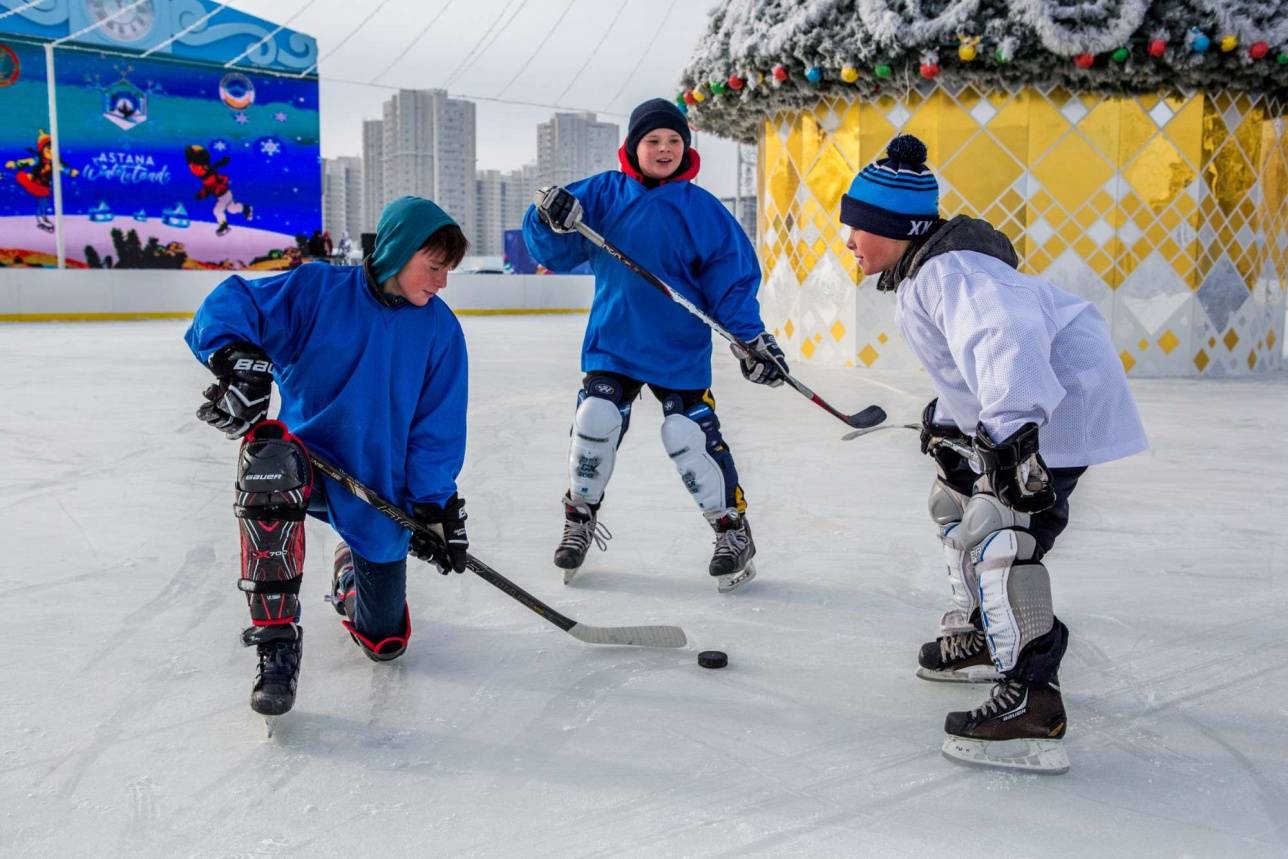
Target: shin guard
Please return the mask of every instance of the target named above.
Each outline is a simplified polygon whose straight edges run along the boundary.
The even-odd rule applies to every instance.
[[[928,504],[930,514],[937,527],[937,534],[944,548],[945,563],[954,606],[945,612],[940,621],[941,632],[946,635],[969,632],[975,628],[971,618],[978,607],[978,583],[968,549],[962,538],[961,521],[968,499],[938,478],[933,482]]]
[[[263,421],[244,437],[239,456],[235,513],[240,527],[241,575],[238,588],[246,593],[253,627],[293,624],[299,616],[299,594],[305,550],[304,519],[312,486],[311,466],[303,446],[279,421]]]

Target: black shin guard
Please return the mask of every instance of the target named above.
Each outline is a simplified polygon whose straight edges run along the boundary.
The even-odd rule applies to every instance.
[[[293,624],[299,615],[299,594],[305,550],[304,520],[312,485],[311,467],[304,447],[279,421],[260,422],[244,439],[239,456],[235,511],[239,524],[241,540],[241,575],[238,588],[246,593],[253,627],[266,627]]]

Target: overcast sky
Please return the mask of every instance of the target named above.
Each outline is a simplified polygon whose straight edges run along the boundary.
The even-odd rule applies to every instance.
[[[316,37],[320,53],[322,150],[324,157],[361,154],[361,119],[381,117],[381,104],[397,88],[445,88],[458,97],[488,96],[599,112],[601,118],[624,127],[631,107],[652,96],[675,97],[678,79],[707,23],[707,12],[717,0],[382,0],[347,0],[232,0],[230,6]],[[477,168],[511,170],[536,157],[536,123],[546,120],[555,109],[477,101]],[[733,193],[735,146],[701,135],[696,143],[703,155],[702,185],[719,194]],[[432,21],[432,26],[412,46],[412,41]],[[410,45],[407,56],[389,66]],[[379,12],[353,33],[376,8]]]

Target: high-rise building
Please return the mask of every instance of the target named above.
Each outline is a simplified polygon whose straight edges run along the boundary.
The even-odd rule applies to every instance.
[[[363,131],[362,179],[363,183],[362,232],[374,232],[385,201],[383,186],[384,141],[382,120],[363,120]]]
[[[503,173],[497,170],[481,170],[477,172],[476,188],[477,200],[476,235],[471,237],[474,244],[473,252],[480,255],[497,256],[504,254],[504,234],[506,230],[521,228],[524,215],[538,186],[535,163],[530,163],[521,168]]]
[[[490,169],[478,171],[476,181],[476,204],[475,233],[470,237],[472,244],[471,253],[490,257],[503,254],[504,209],[505,191],[503,176],[500,170]]]
[[[459,223],[467,237],[474,238],[476,211],[476,136],[475,107],[472,102],[448,98],[444,90],[401,90],[383,104],[383,138],[382,203],[408,194],[432,199]]]
[[[362,174],[363,160],[357,157],[339,157],[324,160],[323,179],[323,228],[330,232],[333,242],[338,243],[343,233],[348,232],[352,240],[356,243],[363,228],[363,189]]]
[[[593,174],[614,169],[618,164],[616,155],[620,142],[619,128],[615,124],[597,121],[595,113],[555,113],[549,122],[538,124],[538,176],[541,185],[566,184]]]

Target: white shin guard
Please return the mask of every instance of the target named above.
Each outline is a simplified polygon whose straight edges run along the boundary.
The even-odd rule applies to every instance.
[[[621,435],[623,420],[618,406],[608,400],[598,397],[586,397],[579,405],[574,419],[569,457],[570,495],[574,504],[598,504],[602,499],[604,491],[613,471],[616,449]]]
[[[719,465],[707,450],[707,436],[699,425],[685,414],[672,414],[665,417],[661,429],[661,436],[666,452],[672,459],[685,485],[704,514],[718,514],[725,509],[726,488],[724,474]]]
[[[974,629],[970,619],[978,604],[977,598],[978,584],[967,547],[961,538],[961,521],[968,499],[937,478],[933,483],[928,504],[930,515],[937,525],[939,538],[944,547],[945,561],[954,607],[943,614],[940,621],[941,632],[946,635],[968,632]]]
[[[1037,544],[1031,534],[1021,529],[1028,526],[1029,516],[1009,510],[992,495],[978,493],[970,499],[960,530],[972,548],[970,554],[978,579],[979,603],[989,646],[997,669],[1004,673],[1014,669],[1025,645],[1050,631],[1054,622],[1049,575],[1044,565],[1037,559]]]

